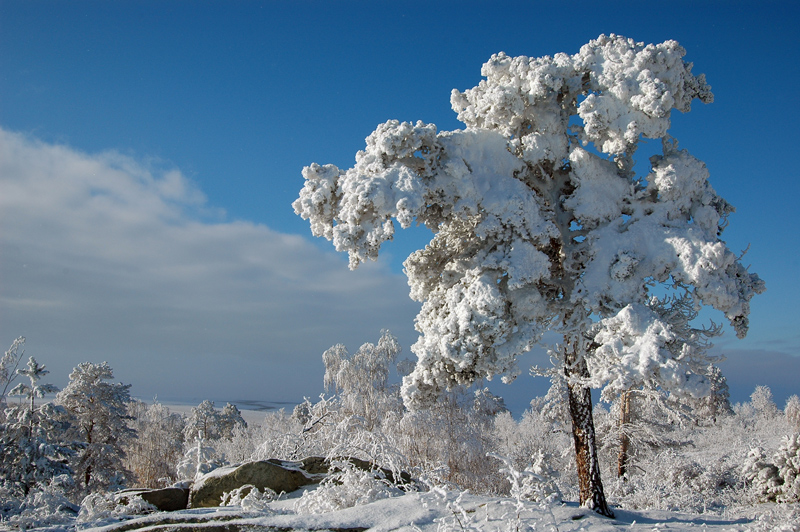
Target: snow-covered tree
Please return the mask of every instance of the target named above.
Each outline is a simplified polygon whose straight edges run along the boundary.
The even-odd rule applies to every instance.
[[[603,36],[584,45],[577,54],[527,58],[495,54],[481,69],[485,80],[465,92],[453,91],[450,103],[467,129],[441,132],[432,124],[389,121],[376,128],[350,170],[314,164],[304,169],[305,185],[294,205],[295,212],[310,221],[312,233],[333,241],[337,250],[349,252],[351,268],[377,257],[382,243],[392,238],[396,225],[423,224],[435,234],[429,245],[411,255],[404,263],[413,299],[424,302],[415,324],[421,336],[412,349],[419,358],[415,371],[404,380],[403,394],[408,406],[434,401],[443,389],[498,374],[512,380],[518,373],[516,357],[538,343],[545,330],[556,329],[564,338],[555,352],[566,376],[582,504],[612,516],[605,500],[597,458],[587,360],[593,353],[593,323],[650,301],[652,293],[666,287],[688,292],[695,302],[722,310],[740,337],[747,333],[750,297],[764,290],[763,281],[746,269],[720,238],[733,208],[710,187],[706,165],[679,147],[669,134],[672,109],[688,112],[694,98],[710,103],[713,97],[703,75],[695,76],[682,48],[674,40],[648,46],[616,35]],[[635,168],[637,149],[646,138],[661,141],[661,153],[650,158],[649,169]]]
[[[39,384],[40,379],[49,372],[31,356],[25,369],[17,369],[16,374],[28,377],[29,384],[20,383],[10,391],[8,395],[24,397],[25,402],[13,405],[5,411],[5,422],[0,433],[0,476],[25,495],[36,485],[59,475],[70,475],[71,471],[66,463],[71,450],[61,442],[68,424],[64,410],[48,403],[37,406],[34,400],[59,390],[53,384]]]
[[[389,389],[388,380],[390,372],[402,348],[389,330],[382,330],[378,344],[364,343],[357,352],[351,355],[343,344],[334,345],[323,353],[323,361],[325,365],[324,383],[326,390],[336,393],[346,414],[360,416],[364,421],[365,428],[371,430],[379,425],[387,411],[399,409],[399,397]]]
[[[137,486],[152,488],[164,487],[177,480],[176,465],[183,456],[183,433],[184,421],[181,415],[170,412],[168,408],[158,402],[148,405],[140,401],[132,401],[128,406],[129,426],[136,431],[138,437],[130,439],[125,447],[124,466],[135,474]]]
[[[238,428],[246,428],[247,424],[238,408],[234,405],[230,403],[226,403],[219,416],[219,432],[221,438],[229,439],[233,438],[234,430]]]
[[[26,369],[18,369],[17,374],[28,377],[29,384],[20,383],[8,393],[12,396],[24,396],[27,401],[28,405],[26,417],[28,421],[28,433],[32,434],[32,428],[35,423],[36,410],[35,401],[36,397],[43,398],[49,393],[54,393],[58,391],[57,387],[51,384],[38,384],[38,381],[45,375],[49,373],[45,366],[38,363],[34,357],[30,357]]]
[[[694,407],[694,415],[698,423],[716,423],[721,416],[733,415],[733,410],[730,400],[729,386],[725,377],[718,366],[711,362],[706,368],[705,374],[709,382],[709,394],[696,400],[690,400],[689,403]]]
[[[771,390],[768,386],[758,385],[754,390],[750,397],[750,402],[759,417],[769,419],[776,417],[780,413],[774,401],[773,395]]]
[[[106,382],[113,379],[113,369],[105,362],[98,364],[84,362],[75,367],[69,376],[69,383],[57,396],[56,401],[66,409],[74,419],[73,438],[78,447],[78,452],[72,466],[80,482],[79,487],[86,492],[116,487],[124,483],[131,475],[124,467],[122,461],[124,454],[123,445],[125,439],[134,433],[127,425],[126,405],[130,400],[129,390],[131,386],[120,383]]]
[[[213,447],[206,445],[206,441],[200,437],[196,437],[192,445],[187,445],[183,458],[177,463],[177,475],[180,479],[187,480],[191,480],[199,477],[226,464],[224,460],[217,458],[217,450]]]
[[[682,417],[681,407],[687,408],[689,401],[709,397],[711,393],[711,381],[707,373],[710,364],[720,358],[708,355],[707,351],[711,346],[708,339],[721,333],[718,327],[696,328],[691,323],[697,316],[697,311],[690,298],[685,296],[661,299],[653,298],[647,305],[635,304],[629,305],[613,316],[602,320],[595,327],[594,348],[587,356],[587,364],[590,376],[585,383],[601,390],[601,399],[608,402],[618,401],[618,419],[619,446],[617,474],[621,477],[626,473],[636,403],[642,401],[652,401],[680,421]]]
[[[784,437],[779,448],[774,454],[771,462],[767,461],[765,451],[759,447],[751,449],[743,467],[743,475],[754,491],[761,500],[793,503],[800,502],[800,432]]]
[[[6,405],[6,399],[10,386],[18,375],[17,370],[24,354],[24,346],[25,338],[20,336],[12,344],[0,360],[0,423],[4,418],[4,412]]]
[[[792,430],[796,432],[800,433],[800,397],[795,394],[788,398],[784,410],[786,420]]]
[[[189,416],[188,416],[184,430],[184,436],[187,442],[193,442],[197,439],[207,440],[216,439],[220,436],[220,412],[216,409],[213,401],[203,400],[197,407],[193,407]]]

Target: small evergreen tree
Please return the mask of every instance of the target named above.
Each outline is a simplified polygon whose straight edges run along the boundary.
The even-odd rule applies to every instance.
[[[53,384],[39,384],[39,380],[49,372],[31,356],[25,369],[18,369],[15,373],[28,377],[30,384],[20,383],[10,391],[8,395],[24,397],[25,402],[12,406],[5,411],[6,422],[0,435],[0,476],[25,495],[38,483],[51,479],[57,475],[72,474],[66,463],[70,450],[61,443],[63,434],[67,426],[65,412],[61,409],[49,404],[37,406],[35,400],[58,390]]]
[[[197,407],[193,407],[191,413],[187,419],[184,431],[184,437],[187,442],[192,442],[198,438],[205,441],[220,438],[220,414],[215,408],[214,401],[204,400]]]
[[[219,429],[220,437],[229,440],[234,437],[234,430],[237,428],[246,428],[247,424],[238,408],[234,405],[228,402],[219,415]]]
[[[0,422],[4,421],[4,413],[6,406],[6,398],[10,387],[18,374],[17,369],[24,354],[24,347],[25,338],[20,335],[12,344],[0,360]]]
[[[74,420],[72,432],[78,451],[72,466],[78,477],[79,488],[86,492],[109,489],[123,485],[132,475],[124,466],[122,461],[124,454],[123,446],[127,437],[132,436],[136,432],[127,426],[126,406],[130,399],[129,390],[131,386],[120,383],[106,382],[113,379],[113,369],[105,362],[98,364],[86,362],[78,365],[69,376],[70,380],[66,388],[57,395],[57,402],[69,412]]]

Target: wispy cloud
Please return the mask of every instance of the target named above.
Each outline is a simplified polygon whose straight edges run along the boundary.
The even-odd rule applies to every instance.
[[[133,392],[144,395],[247,398],[275,400],[319,393],[322,373],[321,351],[339,341],[354,349],[363,341],[376,341],[381,328],[391,328],[407,347],[414,339],[413,322],[418,306],[409,300],[406,280],[379,263],[349,272],[344,258],[321,250],[304,237],[284,234],[251,222],[225,220],[223,213],[210,208],[204,194],[176,169],[165,169],[118,153],[86,154],[65,146],[47,144],[16,133],[0,130],[0,341],[8,343],[17,335],[28,336],[28,352],[47,364],[57,385],[78,362],[108,360],[120,380],[134,384]]]

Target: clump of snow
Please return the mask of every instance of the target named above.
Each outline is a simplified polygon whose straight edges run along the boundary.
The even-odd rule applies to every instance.
[[[277,498],[277,494],[272,490],[264,487],[263,491],[253,485],[247,484],[229,492],[223,493],[220,506],[240,506],[244,511],[255,512],[269,512],[269,503]]]

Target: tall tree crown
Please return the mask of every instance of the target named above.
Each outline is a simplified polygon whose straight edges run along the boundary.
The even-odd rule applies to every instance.
[[[441,388],[499,374],[513,378],[518,371],[514,359],[537,343],[544,331],[554,326],[586,336],[593,318],[608,318],[635,304],[646,305],[657,284],[687,291],[695,301],[722,310],[740,337],[747,333],[750,297],[764,290],[763,282],[745,269],[720,238],[733,208],[710,187],[706,166],[679,146],[668,134],[672,109],[688,112],[694,99],[709,103],[714,99],[703,75],[695,76],[682,48],[674,40],[651,46],[610,34],[587,43],[578,53],[532,58],[495,54],[483,67],[480,85],[463,92],[453,91],[450,103],[467,129],[440,133],[432,124],[389,121],[375,129],[350,170],[314,164],[304,169],[305,185],[294,205],[296,213],[309,220],[313,234],[333,241],[337,250],[349,252],[351,269],[366,259],[376,259],[382,243],[392,238],[396,221],[403,228],[422,223],[435,233],[431,242],[404,261],[413,299],[424,302],[415,324],[421,336],[412,349],[420,359],[415,370],[404,382],[404,397],[410,401],[432,399]],[[661,139],[662,153],[650,159],[650,170],[643,176],[634,171],[636,149],[643,139]]]

